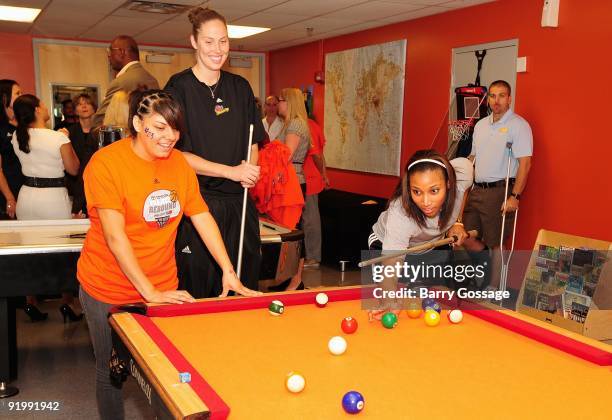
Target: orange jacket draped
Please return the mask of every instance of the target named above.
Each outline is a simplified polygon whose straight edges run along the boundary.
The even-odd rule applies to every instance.
[[[259,212],[268,215],[273,221],[292,229],[296,226],[300,218],[304,204],[304,199],[295,170],[290,161],[291,152],[287,146],[277,139],[265,145],[259,152],[258,164],[261,168],[259,180],[255,186],[249,190],[251,196]]]

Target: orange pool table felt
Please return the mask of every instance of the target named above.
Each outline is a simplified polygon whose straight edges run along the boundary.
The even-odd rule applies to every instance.
[[[248,419],[332,419],[353,417],[343,411],[341,401],[345,391],[356,390],[364,395],[365,409],[356,417],[373,419],[422,418],[549,418],[554,417],[611,418],[610,391],[612,387],[612,353],[610,347],[506,311],[467,310],[461,324],[451,325],[443,310],[441,323],[435,327],[426,326],[422,318],[411,320],[403,310],[394,329],[385,329],[380,322],[369,322],[366,311],[362,309],[358,287],[327,291],[331,301],[325,308],[317,308],[314,303],[315,292],[302,292],[223,300],[205,300],[194,304],[150,307],[147,316],[124,313],[112,315],[111,324],[151,383],[176,417],[187,418],[196,413],[213,418]],[[306,378],[306,387],[301,393],[292,394],[285,387],[286,375],[292,371],[300,372]],[[337,335],[344,336],[349,345],[345,354],[336,357],[327,350],[328,339]],[[357,319],[359,326],[355,334],[344,334],[339,325],[346,315]],[[285,313],[280,316],[271,316],[266,308],[274,298],[285,302]],[[186,370],[192,375],[192,383],[179,383],[179,373]]]

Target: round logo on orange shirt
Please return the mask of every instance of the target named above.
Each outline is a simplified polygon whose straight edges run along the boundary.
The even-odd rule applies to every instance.
[[[163,189],[165,190],[157,190],[149,194],[144,203],[143,210],[143,216],[147,224],[152,227],[162,228],[180,214],[181,208],[176,191],[172,191]]]

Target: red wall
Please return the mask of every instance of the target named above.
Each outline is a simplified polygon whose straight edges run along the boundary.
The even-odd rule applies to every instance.
[[[17,81],[24,93],[35,93],[35,81],[32,37],[28,35],[8,33],[0,33],[0,79],[12,79]]]
[[[530,122],[534,135],[534,158],[527,188],[521,201],[517,245],[521,249],[531,249],[539,228],[612,241],[612,223],[610,219],[612,200],[611,188],[607,183],[611,174],[612,140],[609,132],[611,87],[610,80],[611,56],[608,51],[612,33],[609,17],[612,13],[612,4],[607,0],[587,0],[580,2],[562,1],[558,28],[544,28],[540,26],[542,2],[530,0],[501,0],[496,2],[329,39],[322,42],[322,54],[407,38],[407,53],[402,144],[402,166],[416,149],[429,147],[447,107],[450,86],[451,48],[517,38],[519,42],[519,56],[528,56],[528,72],[517,74],[515,110]],[[320,42],[270,52],[270,91],[276,93],[283,87],[313,84],[313,73],[321,68]],[[329,174],[333,187],[346,191],[388,197],[398,178],[331,169]],[[323,122],[324,86],[318,84],[315,89],[315,116]]]

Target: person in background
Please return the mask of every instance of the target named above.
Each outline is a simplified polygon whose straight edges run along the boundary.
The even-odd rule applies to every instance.
[[[265,107],[264,112],[265,116],[262,120],[263,125],[266,132],[270,141],[278,139],[283,128],[283,120],[279,117],[278,113],[279,99],[275,95],[271,95],[266,98],[265,103]]]
[[[0,220],[4,219],[15,218],[16,204],[16,198],[23,183],[23,176],[20,163],[13,149],[11,142],[12,137],[17,125],[13,110],[13,104],[16,98],[21,95],[21,90],[19,85],[15,80],[3,79],[0,82],[0,194]]]
[[[105,126],[109,126],[118,127],[124,130],[124,132],[127,136],[128,131],[129,107],[129,93],[123,90],[118,90],[113,96],[110,102],[104,117],[103,124]]]
[[[328,178],[324,155],[325,139],[321,127],[312,119],[307,119],[312,141],[312,145],[305,159],[303,168],[306,181],[306,188],[305,203],[303,213],[303,221],[305,249],[305,253],[304,268],[317,268],[321,260],[321,244],[322,240],[321,229],[321,223],[318,202],[318,194],[325,189],[330,189],[330,183]]]
[[[261,101],[259,97],[255,97],[256,106],[259,114],[262,119],[265,115]]]
[[[135,90],[158,89],[159,87],[158,81],[143,67],[139,61],[139,49],[137,43],[133,38],[126,35],[120,35],[112,41],[107,51],[109,62],[113,70],[117,72],[115,79],[109,85],[104,98],[99,108],[94,116],[93,125],[96,128],[103,125],[104,117],[107,109],[115,93],[121,90],[127,92],[131,92]]]
[[[303,167],[308,151],[311,147],[311,137],[308,125],[308,120],[302,92],[296,88],[283,88],[278,99],[279,103],[278,111],[284,122],[279,138],[291,151],[290,159],[297,175],[303,195],[306,196],[306,179],[304,173]],[[304,266],[304,262],[305,248],[302,243],[301,254],[297,274],[289,281],[284,290],[295,290],[304,288],[301,278]],[[303,230],[303,212],[297,227]],[[278,286],[285,286],[284,283]]]
[[[75,105],[72,99],[66,99],[61,102],[62,110],[62,118],[57,118],[54,125],[54,129],[57,130],[67,127],[78,122],[78,117],[75,112]]]
[[[518,208],[521,195],[526,187],[533,151],[533,136],[529,123],[510,108],[512,102],[511,87],[506,81],[498,80],[491,83],[488,90],[488,102],[492,112],[487,118],[483,118],[475,125],[471,152],[469,158],[475,165],[475,178],[474,187],[470,193],[465,209],[463,221],[467,230],[476,229],[480,234],[479,238],[470,238],[465,241],[465,246],[475,264],[485,264],[489,266],[491,276],[482,285],[490,283],[489,287],[497,289],[500,281],[501,265],[500,241],[505,240],[512,234],[515,212]],[[504,197],[508,164],[510,164],[508,187],[508,197]],[[503,213],[506,213],[503,238],[501,238]],[[490,252],[491,262],[487,263]],[[511,149],[507,149],[507,144],[511,144]]]
[[[45,127],[50,118],[48,110],[44,103],[35,96],[27,94],[18,97],[13,105],[17,126],[12,138],[13,149],[20,161],[25,179],[18,196],[16,211],[17,220],[51,220],[71,218],[71,205],[65,185],[64,170],[75,177],[79,170],[79,161],[70,142],[64,131],[54,131]],[[76,315],[71,307],[72,297],[71,293],[62,293],[63,304],[60,309],[65,321],[68,317],[72,321],[82,320],[82,314]],[[47,314],[40,312],[36,306],[37,302],[35,296],[28,296],[25,311],[34,322],[47,319]]]
[[[67,185],[69,193],[72,197],[72,210],[73,217],[79,218],[83,218],[87,216],[87,212],[82,177],[85,168],[91,157],[98,150],[98,141],[92,133],[93,116],[96,110],[96,105],[91,97],[87,94],[80,94],[74,100],[78,122],[67,127],[71,143],[79,160],[80,164],[78,175],[74,176],[67,174]]]

